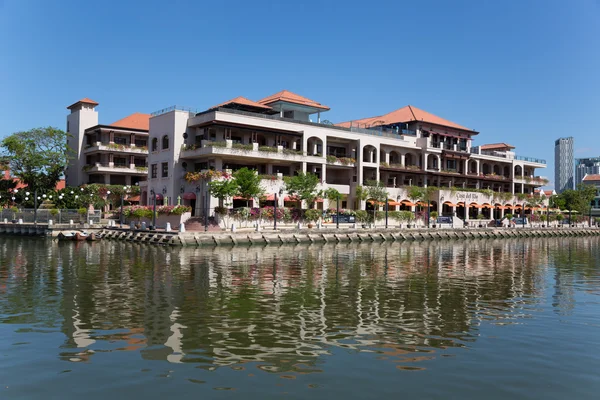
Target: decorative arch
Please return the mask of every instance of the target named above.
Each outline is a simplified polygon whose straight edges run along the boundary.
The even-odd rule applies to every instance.
[[[482,168],[482,172],[485,176],[486,175],[491,173],[491,169],[489,164],[487,163],[483,163]]]
[[[503,175],[504,177],[509,178],[510,176],[510,170],[509,166],[504,166],[503,171]]]
[[[497,164],[496,163],[493,167],[493,173],[496,175],[501,175],[501,170],[499,165]]]
[[[417,156],[410,152],[405,154],[405,166],[417,166],[418,161]]]
[[[307,138],[307,148],[306,150],[308,155],[317,155],[319,154],[324,155],[323,150],[323,141],[321,138],[314,136]]]
[[[520,165],[516,165],[514,168],[514,173],[515,177],[524,175],[523,174],[523,169]]]
[[[363,162],[368,162],[377,163],[377,150],[374,146],[370,145],[367,145],[363,147],[362,155],[363,157]]]
[[[398,151],[392,150],[389,154],[389,163],[392,164],[401,164],[401,156],[399,152]]]
[[[469,162],[469,170],[468,170],[470,174],[476,174],[478,173],[477,169],[478,169],[477,161],[476,160],[472,160],[470,161]]]

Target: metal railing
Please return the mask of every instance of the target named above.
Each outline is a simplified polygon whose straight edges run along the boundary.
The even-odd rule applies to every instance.
[[[390,138],[394,139],[403,140],[402,135],[416,136],[416,132],[411,130],[404,129],[400,130],[395,130],[383,128],[364,128],[352,126],[348,128],[339,126],[321,123],[317,123],[308,121],[301,121],[289,118],[281,117],[277,115],[271,115],[255,113],[244,111],[225,108],[219,108],[215,110],[211,110],[196,114],[196,116],[202,115],[211,112],[215,111],[248,116],[253,117],[294,123],[299,124],[315,126],[326,128],[365,134]]]
[[[167,113],[173,111],[181,111],[188,112],[194,114],[198,113],[198,110],[190,107],[174,105],[151,113],[152,117]]]
[[[53,210],[45,209],[38,209],[36,214],[35,209],[21,209],[16,212],[14,212],[8,209],[0,209],[0,222],[4,223],[5,218],[7,223],[16,223],[21,220],[25,223],[34,223],[34,222],[46,224],[50,219],[56,224],[64,224],[73,221],[73,223],[78,223],[82,222],[87,223],[91,221],[95,224],[99,224],[101,219],[101,210],[87,211],[83,214],[79,214],[79,210],[73,209],[57,209]]]
[[[515,156],[516,161],[517,160],[531,162],[543,164],[546,164],[546,160],[542,159],[534,158],[533,157],[519,156]]]

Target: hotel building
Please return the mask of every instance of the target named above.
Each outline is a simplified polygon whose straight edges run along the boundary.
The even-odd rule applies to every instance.
[[[148,148],[149,114],[135,113],[111,124],[106,125],[98,123],[98,113],[95,108],[100,104],[92,100],[85,98],[67,107],[71,111],[67,118],[68,144],[74,154],[66,170],[66,182],[68,186],[77,186],[94,183],[126,185],[132,185],[145,180],[148,174],[147,162]]]
[[[142,184],[142,201],[152,205],[152,193],[161,202],[176,203],[177,199],[193,207],[193,214],[198,215],[219,205],[218,200],[207,194],[207,179],[190,180],[190,173],[203,171],[230,172],[247,166],[262,176],[267,198],[271,205],[277,192],[279,206],[295,205],[284,191],[283,177],[302,172],[309,172],[320,176],[320,189],[335,188],[343,195],[342,208],[365,209],[368,205],[356,198],[356,187],[374,179],[386,184],[392,209],[414,209],[415,204],[408,196],[408,186],[434,186],[445,189],[435,191],[431,206],[442,215],[455,215],[464,219],[475,218],[481,213],[488,219],[524,208],[526,195],[535,195],[537,189],[548,181],[536,175],[536,169],[546,167],[546,161],[515,154],[513,146],[503,143],[476,146],[472,143],[478,132],[411,106],[407,106],[380,116],[333,124],[320,118],[330,108],[318,102],[285,90],[255,102],[241,96],[222,103],[202,112],[176,107],[171,107],[152,114],[149,125],[150,151],[148,155],[149,172],[147,181]],[[324,209],[330,206],[325,198],[317,202],[315,207]],[[468,189],[487,189],[504,195],[480,193]],[[233,199],[233,207],[245,206],[245,199]],[[251,199],[252,206],[259,206],[259,199]]]

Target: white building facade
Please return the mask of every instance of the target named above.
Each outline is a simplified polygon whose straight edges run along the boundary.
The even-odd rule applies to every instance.
[[[408,197],[409,186],[435,186],[441,188],[434,195],[432,210],[469,219],[483,212],[490,219],[524,206],[525,195],[534,195],[535,189],[547,183],[545,178],[537,176],[535,170],[546,167],[546,161],[516,155],[512,146],[503,143],[473,147],[473,137],[479,133],[411,106],[405,107],[383,116],[337,124],[321,123],[321,113],[330,110],[327,106],[287,91],[283,91],[256,102],[240,97],[199,113],[175,107],[154,113],[150,119],[148,164],[149,168],[148,180],[142,186],[142,201],[152,205],[153,193],[160,203],[175,204],[178,200],[192,207],[196,217],[219,206],[219,200],[208,195],[207,182],[222,172],[232,172],[243,167],[254,169],[261,177],[267,196],[265,201],[272,205],[277,193],[278,206],[298,206],[285,192],[283,178],[301,172],[317,174],[321,180],[320,189],[336,188],[343,196],[341,208],[363,209],[368,205],[356,198],[356,188],[373,180],[382,182],[387,188],[392,209],[414,209],[415,204]],[[313,206],[323,210],[332,206],[324,198]],[[246,199],[233,199],[233,208],[246,205]],[[260,199],[251,199],[251,206],[260,206]],[[489,194],[483,193],[473,189],[490,189]],[[190,180],[195,172],[198,180]]]
[[[67,118],[68,145],[73,154],[66,171],[66,185],[71,186],[79,186],[93,183],[123,185],[134,185],[145,180],[148,174],[147,162],[148,152],[148,135],[150,114],[135,113],[111,124],[103,125],[98,123],[98,113],[95,108],[100,104],[90,99],[85,98],[67,107],[71,111]]]

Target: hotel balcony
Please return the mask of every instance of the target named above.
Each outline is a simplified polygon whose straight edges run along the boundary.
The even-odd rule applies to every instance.
[[[506,151],[495,151],[483,150],[479,147],[471,147],[471,154],[480,155],[502,159],[508,161],[516,160],[534,164],[536,168],[542,168],[546,167],[546,160],[530,157],[516,155],[514,152]]]
[[[137,146],[134,144],[129,145],[125,144],[95,142],[84,149],[84,154],[88,154],[98,152],[106,152],[128,154],[148,154],[148,150],[147,146]]]
[[[249,144],[242,144],[234,143],[230,140],[222,141],[207,141],[203,140],[200,146],[194,145],[189,146],[184,146],[180,155],[180,159],[193,159],[205,156],[214,155],[230,156],[228,158],[268,160],[306,162],[318,164],[323,164],[326,160],[319,154],[311,155],[299,150],[286,149],[281,146],[274,147],[268,146],[261,146],[257,143]],[[346,166],[354,166],[354,162],[350,164]]]
[[[83,167],[83,171],[88,173],[99,173],[120,174],[131,175],[146,176],[148,173],[148,168],[144,166],[137,166],[134,164],[122,164],[111,162],[98,162],[91,164],[87,164]]]
[[[546,177],[540,176],[515,176],[514,181],[517,183],[527,184],[535,186],[542,186],[546,185],[550,182],[549,181]]]

